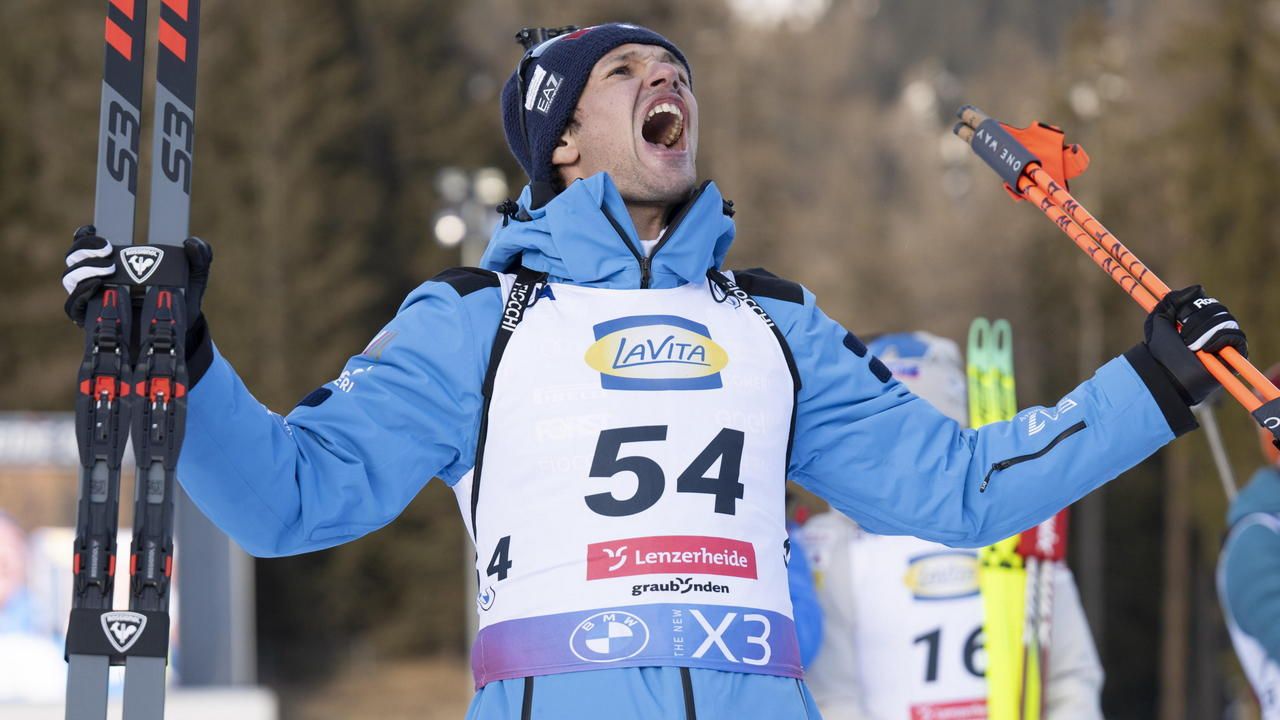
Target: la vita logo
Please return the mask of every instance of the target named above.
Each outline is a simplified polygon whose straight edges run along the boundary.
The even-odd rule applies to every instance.
[[[916,600],[940,600],[955,599],[977,595],[979,591],[978,578],[978,563],[976,555],[970,551],[945,551],[923,554],[910,559],[904,582]]]
[[[643,315],[623,317],[597,324],[593,327],[596,340],[587,350],[584,359],[589,366],[600,373],[602,388],[617,390],[693,390],[716,389],[722,387],[720,372],[728,363],[728,353],[713,340],[705,326],[682,317],[670,315]]]

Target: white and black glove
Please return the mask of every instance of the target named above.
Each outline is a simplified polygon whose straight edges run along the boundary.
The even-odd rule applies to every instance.
[[[72,244],[65,258],[67,269],[62,276],[62,283],[68,294],[64,308],[66,315],[80,326],[84,326],[87,304],[100,290],[105,280],[115,273],[114,247],[105,239],[96,234],[96,227],[86,224],[75,231]]]
[[[1231,346],[1247,357],[1247,339],[1233,315],[1215,298],[1206,296],[1201,286],[1194,285],[1183,289],[1169,292],[1155,307],[1147,317],[1144,328],[1147,347],[1154,358],[1169,373],[1187,405],[1197,405],[1220,385],[1195,356],[1195,351],[1217,352]]]

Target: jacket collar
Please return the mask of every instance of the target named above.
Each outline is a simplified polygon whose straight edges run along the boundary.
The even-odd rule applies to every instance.
[[[520,196],[520,219],[499,226],[483,256],[480,266],[493,271],[506,271],[517,259],[530,269],[548,273],[551,281],[618,289],[641,288],[643,250],[626,206],[607,173],[601,173],[575,182],[542,208],[529,211],[530,190],[527,186]],[[734,224],[725,211],[725,203],[714,183],[705,183],[665,232],[651,259],[650,288],[667,288],[704,280],[708,269],[720,266],[734,237]]]

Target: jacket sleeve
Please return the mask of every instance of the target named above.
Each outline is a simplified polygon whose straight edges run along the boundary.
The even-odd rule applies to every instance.
[[[1101,694],[1105,676],[1071,572],[1064,564],[1058,563],[1054,567],[1051,635],[1044,692],[1046,720],[1102,720]]]
[[[912,535],[954,546],[983,546],[1029,528],[1141,461],[1177,434],[1195,427],[1194,419],[1165,374],[1142,345],[1109,363],[1053,406],[1027,408],[1013,420],[968,431],[907,390],[858,338],[818,310],[812,294],[795,284],[771,276],[738,272],[738,283],[768,311],[784,335],[800,378],[789,476],[873,533]]]
[[[1262,524],[1253,524],[1233,534],[1223,553],[1225,588],[1223,601],[1229,608],[1231,616],[1241,631],[1255,639],[1273,662],[1280,663],[1280,533]]]
[[[197,507],[252,555],[277,556],[322,549],[360,537],[392,521],[434,475],[454,485],[473,463],[482,399],[481,388],[502,301],[497,275],[478,270],[454,269],[419,287],[363,352],[349,360],[338,378],[310,393],[284,418],[257,402],[228,363],[205,337],[207,359],[192,375],[199,378],[189,395],[187,433],[178,468],[179,479]]]

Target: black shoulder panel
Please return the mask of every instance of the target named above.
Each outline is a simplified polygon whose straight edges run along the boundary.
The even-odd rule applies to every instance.
[[[734,279],[736,284],[750,295],[757,298],[764,297],[799,304],[804,302],[802,285],[781,278],[762,268],[750,268],[750,269],[734,271]]]
[[[855,354],[859,358],[863,357],[867,354],[868,349],[864,343],[856,336],[851,332],[847,331],[843,343],[845,347]]]
[[[317,407],[328,399],[332,394],[332,390],[323,386],[311,392],[296,405],[299,407]]]
[[[883,383],[888,383],[893,378],[892,373],[889,369],[879,358],[872,356],[869,362],[869,368],[877,378]]]
[[[429,281],[447,283],[461,296],[465,296],[482,289],[493,287],[500,287],[500,281],[497,275],[490,271],[472,267],[455,267],[444,270]]]

